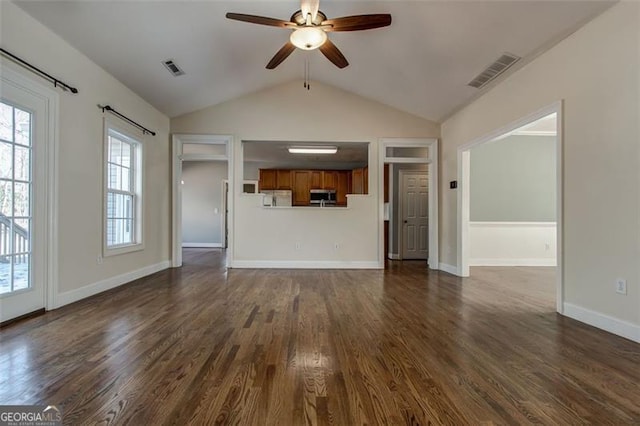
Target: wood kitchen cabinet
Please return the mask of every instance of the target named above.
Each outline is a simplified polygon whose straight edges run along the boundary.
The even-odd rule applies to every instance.
[[[293,178],[292,204],[295,206],[308,206],[310,202],[310,184],[311,172],[298,170],[292,170]]]
[[[352,188],[351,194],[368,194],[368,166],[363,168],[353,169],[352,174]]]
[[[259,191],[266,190],[275,190],[277,187],[277,169],[260,169],[259,174]]]
[[[349,182],[350,182],[351,172],[349,171],[337,171],[336,200],[336,204],[342,206],[347,206],[347,199],[346,195],[350,193]]]
[[[292,190],[292,170],[278,169],[276,172],[276,189],[281,190]]]
[[[336,205],[347,206],[347,194],[362,194],[368,192],[367,180],[365,176],[368,171],[366,167],[352,170],[301,170],[279,169],[260,169],[259,191],[266,190],[292,190],[292,205],[297,206],[308,206],[310,202],[310,190],[317,189],[336,190]]]
[[[323,172],[319,170],[313,170],[309,172],[310,176],[310,189],[323,189]]]
[[[351,194],[364,194],[363,168],[357,168],[352,171],[352,183]]]
[[[322,174],[323,185],[322,189],[335,190],[337,191],[338,177],[339,172],[337,171],[323,171]]]

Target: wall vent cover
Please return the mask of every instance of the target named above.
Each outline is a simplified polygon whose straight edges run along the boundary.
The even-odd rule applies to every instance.
[[[519,60],[522,59],[518,56],[510,53],[504,53],[494,62],[490,65],[470,82],[467,85],[479,89],[480,89],[498,76],[504,72]]]
[[[168,59],[168,60],[163,61],[164,66],[167,68],[172,75],[178,77],[176,76],[184,75],[185,73],[182,69],[177,66],[172,59]]]

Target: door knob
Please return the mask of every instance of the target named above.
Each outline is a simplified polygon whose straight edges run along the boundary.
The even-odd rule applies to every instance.
[[[405,225],[407,223],[409,222],[406,220],[404,220]]]

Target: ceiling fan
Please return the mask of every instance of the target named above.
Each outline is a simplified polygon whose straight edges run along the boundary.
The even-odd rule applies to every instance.
[[[319,49],[333,64],[342,69],[349,65],[343,54],[327,37],[327,32],[342,31],[358,31],[383,27],[391,25],[391,14],[379,14],[359,15],[328,19],[324,13],[319,10],[319,0],[301,0],[301,9],[294,13],[288,21],[259,16],[235,13],[227,13],[225,17],[229,19],[258,24],[283,28],[293,30],[289,40],[274,56],[267,65],[266,69],[274,69],[281,63],[294,51],[296,47],[305,50]]]

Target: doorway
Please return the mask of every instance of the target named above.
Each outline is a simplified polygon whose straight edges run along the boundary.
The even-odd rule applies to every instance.
[[[471,150],[492,142],[500,141],[519,133],[526,133],[528,128],[531,135],[554,134],[555,165],[545,172],[551,173],[555,191],[553,195],[555,207],[552,241],[555,251],[555,258],[552,262],[557,265],[556,276],[556,310],[561,314],[563,309],[563,296],[562,227],[563,223],[562,208],[562,104],[557,102],[493,132],[458,148],[458,263],[458,276],[469,277],[471,263],[477,264],[477,259],[472,263],[472,241],[473,236],[471,209]],[[528,239],[533,226],[539,226],[538,222],[524,222],[505,229],[505,235],[509,234],[512,241]],[[553,124],[552,129],[532,130],[535,123],[540,123],[553,115]],[[550,250],[552,244],[547,241],[538,241],[533,239],[531,245],[536,249],[546,251]],[[487,247],[496,250],[506,243],[500,243],[494,235],[489,237]],[[482,225],[486,227],[496,226],[494,221]],[[519,202],[513,197],[508,198],[514,205]],[[503,264],[509,259],[501,259],[495,265]],[[532,261],[536,259],[527,259],[531,262],[525,265],[536,266]],[[536,232],[532,237],[540,239],[540,234]],[[521,234],[514,234],[519,228],[523,228]]]
[[[0,323],[55,306],[54,297],[57,291],[54,271],[56,259],[54,255],[54,228],[48,224],[55,224],[54,198],[55,194],[55,123],[58,94],[8,69],[3,69],[1,78],[0,107]]]
[[[381,255],[380,264],[384,264],[384,259],[426,259],[430,269],[439,269],[438,234],[438,139],[420,139],[386,138],[381,140],[379,184],[384,196],[380,196],[381,206]],[[401,188],[404,185],[411,188],[410,195],[400,198]],[[408,176],[409,182],[403,184],[404,176]],[[388,241],[388,251],[385,247],[384,241]],[[401,249],[406,245],[406,250]]]
[[[231,136],[215,135],[174,135],[172,148],[173,154],[173,184],[172,207],[173,214],[172,221],[172,267],[182,267],[182,257],[183,237],[185,233],[183,226],[183,208],[185,180],[183,171],[184,165],[190,163],[207,165],[222,164],[226,165],[226,173],[219,176],[218,184],[204,181],[204,187],[212,189],[211,205],[205,208],[205,218],[213,227],[212,233],[217,241],[194,243],[188,245],[192,247],[222,248],[226,247],[233,248],[233,234],[226,230],[232,228],[232,213],[233,198],[227,195],[230,190],[233,194],[233,163],[232,140]],[[198,235],[196,227],[189,235]],[[196,213],[200,213],[196,205]],[[228,263],[231,256],[227,256]]]

